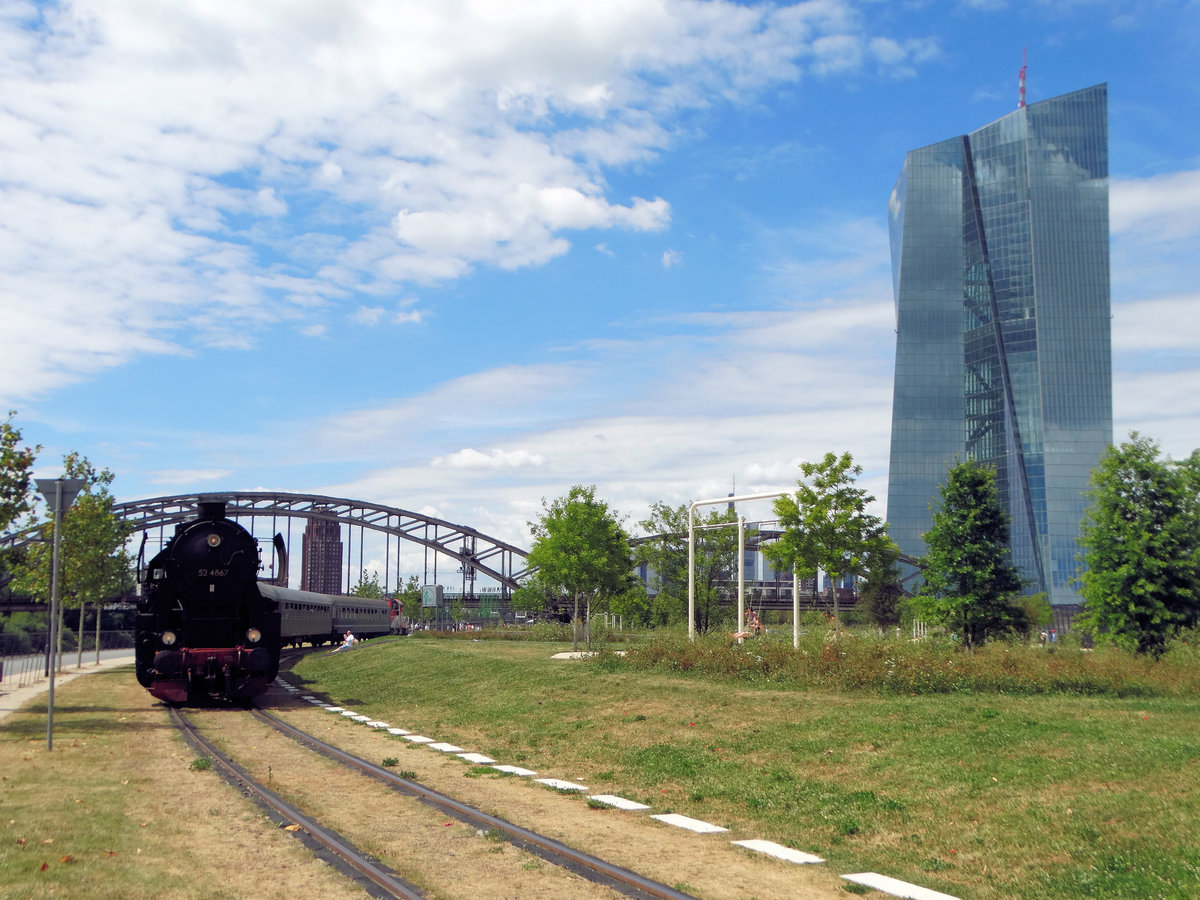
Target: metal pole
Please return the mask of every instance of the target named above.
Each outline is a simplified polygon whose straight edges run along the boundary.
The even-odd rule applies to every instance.
[[[694,522],[696,502],[689,507],[689,535],[688,539],[689,555],[688,610],[688,636],[690,641],[694,641],[695,637],[695,535]]]
[[[59,588],[58,570],[59,566],[60,532],[60,524],[62,508],[62,481],[57,479],[55,487],[55,512],[52,549],[51,580],[51,621],[57,624]],[[47,730],[47,751],[52,750],[53,738],[53,721],[55,682],[57,674],[57,655],[55,651],[57,634],[56,629],[51,628],[51,668],[49,679]]]
[[[54,509],[54,520],[50,582],[50,608],[48,626],[50,668],[48,674],[49,679],[47,729],[47,750],[52,750],[55,679],[58,672],[61,637],[60,566],[61,520],[64,508],[69,508],[86,484],[85,479],[36,479],[38,490],[49,505],[52,501]]]
[[[744,549],[744,528],[745,520],[743,515],[738,515],[738,596],[737,633],[744,632],[745,615],[744,602],[744,564],[745,560]]]
[[[799,649],[799,614],[800,610],[799,593],[799,581],[798,572],[794,567],[793,572],[793,643],[794,649]]]

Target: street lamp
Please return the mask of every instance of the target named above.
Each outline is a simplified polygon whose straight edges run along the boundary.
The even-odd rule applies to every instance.
[[[48,634],[51,663],[50,668],[47,731],[47,751],[52,750],[53,728],[54,691],[58,663],[57,658],[58,642],[62,639],[57,625],[60,587],[59,559],[60,555],[60,523],[63,512],[69,508],[86,483],[85,479],[36,479],[37,489],[54,511],[54,521],[50,583],[51,589],[51,599]]]

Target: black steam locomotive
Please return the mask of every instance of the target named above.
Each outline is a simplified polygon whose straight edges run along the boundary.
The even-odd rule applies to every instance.
[[[225,517],[225,502],[200,502],[197,518],[178,525],[173,536],[142,572],[142,592],[135,628],[136,675],[140,683],[159,699],[178,704],[217,698],[243,702],[265,691],[278,672],[281,647],[286,643],[319,645],[339,639],[347,629],[364,638],[389,633],[394,627],[395,611],[386,601],[292,590],[257,581],[260,563],[257,541],[243,526]],[[282,551],[282,537],[276,536],[276,546]]]

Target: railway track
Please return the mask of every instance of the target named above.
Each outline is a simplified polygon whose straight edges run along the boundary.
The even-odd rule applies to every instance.
[[[400,878],[394,871],[361,851],[336,832],[322,825],[253,777],[248,771],[221,752],[216,745],[205,736],[187,716],[178,709],[172,707],[169,712],[172,723],[179,729],[190,746],[213,762],[226,780],[240,788],[268,811],[274,820],[286,827],[299,826],[297,833],[305,839],[313,849],[344,872],[359,881],[371,896],[404,900],[425,900],[425,895],[414,886]]]
[[[506,842],[571,874],[633,898],[661,898],[665,900],[694,900],[693,896],[582,851],[491,814],[376,765],[311,735],[263,710],[257,708],[249,713],[258,721],[310,751],[377,782],[469,826],[481,834],[502,836]],[[248,793],[280,823],[286,823],[317,852],[362,885],[373,897],[424,898],[425,894],[386,865],[355,847],[353,843],[284,799],[227,756],[182,713],[172,709],[172,720],[198,752],[211,759],[225,777]]]

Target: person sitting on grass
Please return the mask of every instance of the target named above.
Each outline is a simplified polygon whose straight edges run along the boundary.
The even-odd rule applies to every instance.
[[[344,636],[343,643],[338,647],[334,649],[331,653],[336,653],[345,650],[350,650],[358,641],[354,636],[350,630],[347,630]]]

